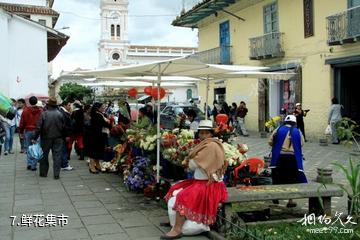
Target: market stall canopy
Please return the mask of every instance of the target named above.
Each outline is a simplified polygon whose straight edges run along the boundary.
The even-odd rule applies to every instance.
[[[90,82],[104,82],[108,81],[127,82],[135,82],[152,83],[157,81],[157,77],[151,76],[141,76],[137,77],[110,77],[90,78],[86,78],[83,80]],[[165,76],[161,78],[163,84],[165,82],[171,83],[182,82],[193,82],[193,83],[201,81],[201,79],[189,77],[173,76]]]
[[[159,72],[161,76],[177,76],[197,78],[209,78],[214,79],[223,78],[225,73],[226,74],[245,71],[255,73],[268,69],[265,67],[249,66],[235,65],[226,65],[206,64],[201,62],[195,58],[188,55],[187,57],[177,58],[164,61],[135,65],[121,67],[108,69],[101,69],[90,71],[77,71],[73,74],[80,74],[84,76],[99,78],[124,77],[131,77],[158,76]],[[268,73],[270,77],[274,74]],[[232,77],[236,78],[235,73]],[[251,77],[250,73],[247,77]]]
[[[120,87],[124,88],[129,87],[145,87],[149,86],[149,83],[145,82],[135,81],[127,81],[123,82],[115,81],[101,81],[97,82],[82,83],[80,84],[84,86],[95,87]],[[191,82],[162,82],[161,85],[163,87],[182,87],[195,86],[195,83]]]

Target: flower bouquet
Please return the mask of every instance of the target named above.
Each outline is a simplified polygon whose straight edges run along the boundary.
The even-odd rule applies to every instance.
[[[177,138],[177,142],[179,145],[180,146],[187,144],[189,140],[193,140],[195,136],[194,131],[190,130],[182,129],[182,130],[178,132]],[[176,133],[176,130],[175,131]]]
[[[150,159],[145,157],[136,157],[133,164],[132,168],[124,171],[124,182],[127,187],[130,191],[141,191],[148,186],[154,183],[155,182],[155,178],[152,171],[150,164]]]
[[[278,127],[279,127],[280,122],[281,118],[280,116],[276,116],[270,119],[265,123],[265,127],[271,132],[277,128]]]
[[[186,158],[187,158],[192,149],[198,144],[200,143],[200,140],[198,139],[189,139],[185,142],[181,142],[184,144],[180,145],[180,143],[175,154],[175,159],[173,159],[174,163],[177,165],[184,166],[182,167],[187,167],[188,163]]]
[[[230,137],[234,135],[234,128],[225,123],[219,123],[215,129],[214,128],[214,133],[216,137],[223,140],[224,142],[228,142],[230,138]]]
[[[161,144],[163,148],[170,148],[176,145],[177,137],[177,135],[171,132],[164,132],[161,137]]]
[[[240,152],[238,148],[228,143],[224,142],[223,145],[225,153],[226,160],[229,167],[235,167],[240,165],[242,161],[247,157],[245,155]]]
[[[246,155],[242,154],[237,147],[234,146],[228,143],[224,142],[223,145],[225,153],[226,160],[226,164],[227,168],[224,176],[224,180],[227,185],[231,185],[233,181],[234,177],[233,173],[235,168],[239,166],[246,158]]]
[[[140,148],[141,148],[146,151],[153,151],[155,149],[157,136],[155,135],[149,135],[147,136],[143,139],[140,140]]]
[[[101,164],[101,171],[104,172],[117,172],[120,166],[125,163],[128,159],[128,154],[126,153],[125,155],[125,152],[127,148],[127,143],[123,143],[125,144],[119,144],[117,145],[112,149],[115,154],[114,158],[109,162],[107,162],[103,161]]]

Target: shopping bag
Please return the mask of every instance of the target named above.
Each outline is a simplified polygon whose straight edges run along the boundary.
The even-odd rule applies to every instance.
[[[29,157],[38,161],[43,157],[43,151],[39,143],[35,143],[37,144],[30,145],[28,149],[28,151]]]
[[[331,127],[332,126],[328,125],[325,130],[325,135],[331,135],[332,133]]]

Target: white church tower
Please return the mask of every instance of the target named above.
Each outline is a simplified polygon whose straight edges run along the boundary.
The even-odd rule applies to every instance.
[[[126,60],[127,52],[129,47],[128,34],[128,0],[100,0],[101,18],[101,35],[99,45],[99,67],[103,68],[117,66],[126,65]]]

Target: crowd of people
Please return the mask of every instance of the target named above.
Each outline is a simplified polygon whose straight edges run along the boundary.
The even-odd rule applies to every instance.
[[[18,130],[21,149],[20,153],[26,154],[26,166],[28,170],[36,171],[38,161],[31,157],[28,153],[29,146],[35,143],[40,143],[43,153],[43,157],[39,161],[39,173],[40,177],[47,177],[49,166],[49,154],[52,150],[53,162],[54,178],[59,179],[61,170],[70,171],[74,169],[69,162],[71,154],[74,148],[79,160],[87,158],[90,173],[99,173],[100,169],[100,165],[99,161],[105,159],[105,150],[114,146],[111,142],[111,132],[115,135],[123,132],[132,125],[133,128],[144,129],[148,128],[156,123],[155,113],[151,104],[139,109],[138,115],[131,112],[129,104],[125,101],[119,101],[119,110],[115,111],[113,103],[105,104],[98,102],[88,105],[82,103],[78,100],[71,102],[66,100],[58,104],[57,99],[50,98],[45,104],[34,96],[28,99],[27,105],[24,99],[12,100],[13,109],[16,109],[16,117],[11,120],[1,116],[0,121],[0,140],[4,142],[4,155],[14,154],[13,146],[15,133]],[[135,116],[138,121],[133,121]]]
[[[243,101],[240,102],[239,106],[234,102],[233,102],[230,107],[225,101],[220,104],[217,100],[214,100],[213,105],[213,109],[209,106],[206,107],[206,103],[204,110],[208,117],[213,117],[214,120],[218,114],[224,114],[228,116],[228,124],[234,127],[236,133],[240,135],[247,136],[249,136],[245,124],[245,118],[248,112],[248,108],[246,107],[246,103]]]
[[[140,109],[135,115],[126,101],[119,101],[119,109],[115,111],[112,103],[106,105],[97,101],[91,105],[85,105],[78,100],[73,102],[64,101],[59,105],[56,99],[50,98],[45,105],[34,96],[29,98],[27,107],[24,99],[12,100],[14,110],[16,107],[16,117],[11,120],[2,117],[0,127],[0,139],[5,136],[5,144],[4,155],[13,154],[14,133],[18,129],[21,148],[21,153],[28,153],[29,145],[39,142],[43,151],[43,156],[39,162],[39,177],[47,177],[49,169],[49,152],[52,150],[54,179],[59,179],[61,170],[72,171],[72,167],[69,163],[71,153],[74,148],[81,161],[88,157],[89,173],[96,174],[101,170],[100,161],[104,159],[106,148],[111,146],[111,136],[117,136],[130,127],[134,129],[150,129],[156,122],[156,114],[151,103]],[[169,212],[174,211],[174,216],[170,221],[162,224],[172,226],[171,230],[159,239],[174,239],[181,238],[187,226],[193,224],[204,232],[216,219],[218,205],[227,200],[227,192],[223,180],[226,169],[224,146],[214,135],[214,126],[212,120],[203,120],[199,121],[195,111],[189,111],[186,116],[191,123],[190,128],[197,132],[200,143],[192,149],[186,159],[188,166],[194,173],[194,177],[180,182],[173,185],[165,197],[169,207]],[[302,147],[305,141],[305,135],[303,118],[309,110],[302,110],[300,102],[292,114],[286,115],[286,110],[281,112],[284,116],[281,126],[275,129],[270,136],[269,144],[272,148],[271,156],[272,182],[278,184],[307,183],[307,179],[304,173]],[[206,108],[206,113],[215,117],[219,114],[226,114],[229,118],[228,124],[232,125],[244,136],[248,135],[245,126],[245,118],[248,112],[245,102],[241,102],[239,106],[233,102],[230,107],[225,102],[220,105],[215,100],[213,109]],[[341,106],[336,98],[333,98],[328,122],[336,135],[335,126],[341,119]],[[37,171],[37,162],[27,154],[27,170]],[[295,208],[296,204],[291,198],[286,206]],[[332,135],[333,143],[338,143],[338,136]]]

